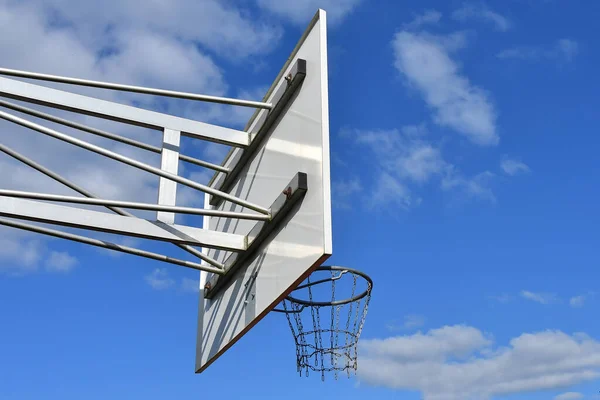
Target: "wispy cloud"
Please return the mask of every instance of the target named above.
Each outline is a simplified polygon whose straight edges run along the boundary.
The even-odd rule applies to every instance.
[[[328,18],[334,26],[342,22],[344,18],[354,10],[363,0],[314,0],[292,1],[270,0],[257,0],[259,6],[291,21],[296,24],[306,25],[312,16],[318,8],[322,8],[326,10],[328,14]]]
[[[571,62],[575,59],[579,51],[579,44],[573,40],[564,38],[557,41],[552,47],[530,46],[524,46],[509,48],[497,54],[497,57],[501,59],[517,59],[534,61],[547,60]]]
[[[569,39],[560,39],[557,43],[556,47],[559,53],[568,61],[572,61],[579,51],[579,45],[576,41]]]
[[[166,268],[156,268],[144,278],[147,284],[156,290],[175,290],[186,293],[199,293],[199,279],[193,279],[185,277],[181,278],[178,283],[174,278],[172,278]]]
[[[185,277],[181,279],[180,285],[180,289],[185,292],[190,292],[195,293],[199,292],[199,279],[195,279],[185,278]]]
[[[576,392],[567,392],[558,395],[554,397],[554,400],[576,400],[583,399],[584,395],[582,393]]]
[[[253,87],[231,89],[219,62],[224,59],[246,59],[272,52],[282,35],[282,27],[276,22],[259,21],[248,15],[243,8],[217,0],[161,2],[146,2],[143,7],[132,7],[131,1],[111,0],[84,3],[74,0],[26,0],[15,2],[0,1],[0,38],[0,52],[8,63],[5,67],[84,78],[218,95],[254,92]],[[0,122],[0,129],[12,132],[3,144],[16,149],[26,149],[41,164],[89,190],[102,198],[146,202],[156,201],[157,182],[155,177],[98,157],[50,139],[33,134],[6,122]],[[46,269],[54,271],[72,269],[73,261],[64,255],[51,254],[45,238],[22,234],[8,229],[0,229],[0,273],[19,274]],[[152,96],[121,95],[106,91],[94,91],[94,96],[130,104],[135,100],[140,106],[211,122],[242,118],[238,114],[216,111],[216,106],[187,102],[157,100]],[[0,160],[0,187],[19,190],[31,190],[59,194],[65,194],[43,175],[5,158]],[[71,115],[67,118],[118,133],[155,145],[160,145],[160,135],[149,135],[146,129],[138,128],[132,129],[121,125]],[[158,165],[158,156],[134,150],[123,145],[88,136],[85,140],[152,165]],[[80,133],[58,128],[63,132],[79,137]],[[71,89],[88,93],[87,89]],[[104,250],[102,254],[117,254]],[[7,40],[10,36],[19,40]]]
[[[496,113],[487,93],[480,88],[472,84],[460,71],[458,64],[452,60],[443,38],[426,34],[402,31],[396,34],[392,42],[395,58],[395,66],[399,72],[403,74],[409,84],[415,87],[422,95],[425,101],[434,112],[434,121],[441,126],[449,127],[466,137],[474,143],[487,146],[497,144],[499,140],[496,130]]]
[[[352,204],[355,204],[355,200],[359,194],[363,189],[359,177],[353,177],[346,180],[340,180],[333,182],[332,187],[332,192],[333,206],[341,208],[348,209],[352,208]]]
[[[513,159],[505,158],[501,161],[501,168],[507,175],[514,176],[519,174],[526,173],[530,172],[530,168],[526,164],[521,161]]]
[[[520,294],[522,298],[539,303],[545,305],[555,303],[559,301],[559,299],[556,294],[550,293],[541,293],[533,292],[525,290],[521,290]]]
[[[578,308],[583,307],[583,306],[585,302],[585,296],[579,295],[581,296],[575,296],[570,298],[569,303],[571,307]]]
[[[38,265],[46,251],[45,247],[38,238],[26,232],[0,226],[0,273],[17,276],[33,272],[38,270]]]
[[[580,308],[584,306],[587,301],[595,297],[596,292],[588,292],[585,294],[579,295],[571,297],[569,300],[569,305],[574,308]]]
[[[426,318],[421,315],[412,314],[404,316],[402,323],[398,324],[397,321],[392,321],[386,325],[387,329],[391,331],[405,330],[410,331],[421,327],[426,323]]]
[[[145,277],[145,282],[149,285],[154,289],[159,290],[164,290],[169,288],[173,286],[175,282],[171,277],[170,279],[167,269],[163,268],[155,268],[152,272]]]
[[[511,302],[514,298],[515,297],[511,295],[506,293],[502,293],[504,294],[498,295],[489,296],[489,298],[496,301],[500,303],[507,303]]]
[[[355,136],[357,142],[368,146],[376,155],[379,163],[390,172],[396,172],[399,177],[417,183],[427,182],[431,177],[442,172],[446,164],[442,157],[440,149],[424,138],[424,132],[422,127],[409,126],[402,130],[376,131],[361,131]]]
[[[495,176],[492,172],[486,171],[477,174],[471,177],[466,177],[459,172],[456,168],[453,167],[448,169],[446,174],[442,180],[441,185],[442,189],[447,191],[454,190],[465,195],[470,198],[485,200],[495,203],[496,202],[496,198],[490,186],[491,181]]]
[[[485,171],[470,177],[465,176],[456,166],[446,161],[443,156],[441,147],[428,138],[427,128],[423,125],[404,126],[401,130],[375,130],[371,131],[347,130],[341,135],[353,138],[355,142],[367,147],[373,154],[372,158],[376,176],[373,187],[370,191],[369,204],[372,208],[392,205],[402,209],[409,209],[421,204],[423,200],[419,192],[424,186],[436,182],[442,190],[454,193],[464,198],[475,199],[483,199],[494,202],[496,200],[490,185],[494,177],[491,172]],[[353,190],[358,186],[349,184],[341,187],[342,191]]]
[[[394,205],[405,210],[421,203],[421,198],[413,193],[410,186],[419,186],[427,182],[434,176],[442,173],[446,165],[439,149],[425,139],[426,129],[421,126],[409,126],[401,130],[377,131],[356,131],[347,132],[344,136],[351,136],[359,144],[366,146],[375,156],[374,157],[377,175],[370,199],[370,206],[377,207],[388,205]]]
[[[505,17],[482,4],[465,4],[459,9],[455,10],[452,14],[452,18],[458,21],[476,20],[493,24],[498,31],[507,31],[512,27],[512,23]]]
[[[395,206],[401,209],[408,209],[413,206],[420,204],[421,200],[420,198],[414,199],[410,189],[397,178],[386,172],[380,172],[377,178],[369,205],[373,209],[388,206]]]
[[[470,326],[458,325],[439,328],[404,336],[395,336],[382,339],[362,339],[361,344],[361,357],[358,372],[361,382],[376,386],[419,391],[425,400],[489,399],[505,395],[563,388],[600,378],[600,342],[582,333],[572,335],[552,330],[523,334],[510,340],[507,346],[495,345],[491,337],[478,329]]]
[[[416,30],[420,28],[425,25],[431,25],[436,24],[440,21],[442,17],[441,13],[435,10],[427,10],[423,13],[418,15],[410,22],[403,25],[403,29],[408,30]]]
[[[48,258],[45,263],[46,268],[48,271],[59,272],[68,272],[72,270],[78,263],[77,258],[73,256],[66,252],[51,251]]]

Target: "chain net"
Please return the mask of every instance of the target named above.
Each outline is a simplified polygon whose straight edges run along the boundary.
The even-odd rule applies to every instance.
[[[350,377],[352,373],[356,374],[358,354],[357,344],[363,328],[371,295],[372,283],[371,279],[363,273],[341,267],[320,267],[308,277],[306,283],[300,286],[282,302],[283,308],[295,341],[298,373],[308,376],[310,370],[320,373],[323,381],[326,373],[333,372],[336,380],[340,373],[346,373]]]

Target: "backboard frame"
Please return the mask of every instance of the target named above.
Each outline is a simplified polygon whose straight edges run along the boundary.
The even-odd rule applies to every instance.
[[[295,173],[307,175],[307,194],[282,221],[282,229],[284,233],[298,229],[304,235],[313,228],[318,246],[306,246],[305,253],[310,262],[305,265],[293,260],[285,266],[294,270],[289,272],[258,264],[260,256],[271,257],[269,246],[286,248],[281,243],[275,244],[282,231],[275,231],[250,257],[257,257],[240,266],[240,271],[230,280],[201,272],[198,315],[198,332],[196,358],[196,372],[200,374],[272,310],[313,271],[329,258],[332,252],[328,88],[326,13],[319,9],[265,96],[263,102],[276,104],[282,88],[302,66],[301,60],[306,60],[306,79],[281,116],[272,121],[273,128],[261,129],[269,119],[270,110],[256,110],[245,129],[260,147],[248,154],[248,150],[232,149],[226,157],[222,165],[232,171],[243,171],[258,182],[265,181],[265,174],[260,165],[263,156],[279,152],[292,152],[296,150],[280,148],[285,142],[276,131],[290,126],[293,117],[306,122],[307,129],[302,133],[313,136],[306,143],[318,143],[318,155],[315,146],[303,148],[303,138],[299,135],[298,145],[299,159],[314,157],[297,163],[309,169],[305,172],[300,167]],[[217,171],[208,186],[227,192],[237,190],[236,196],[246,189],[244,173],[229,179]],[[204,220],[204,229],[219,229],[232,233],[221,218],[206,216]],[[205,208],[215,210],[223,206],[217,196],[205,195]],[[219,259],[221,254],[215,249],[203,249],[204,255]],[[252,230],[246,226],[246,231],[240,228],[248,237],[253,238]],[[243,310],[254,306],[254,313]],[[219,280],[223,281],[222,287],[215,287]],[[263,294],[260,289],[273,292]],[[278,139],[280,149],[275,149]],[[306,98],[311,93],[315,98]],[[313,211],[307,207],[316,207]]]

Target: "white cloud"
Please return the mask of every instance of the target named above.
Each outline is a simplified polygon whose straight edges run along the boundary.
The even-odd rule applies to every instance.
[[[561,394],[554,397],[554,400],[578,400],[584,398],[584,394],[577,392],[567,392]]]
[[[569,39],[559,39],[556,45],[557,51],[568,61],[572,61],[579,51],[579,46],[577,42],[573,40]]]
[[[421,200],[419,199],[414,199],[409,189],[396,178],[386,172],[381,172],[377,178],[370,202],[370,207],[374,209],[376,208],[388,206],[396,206],[402,209],[407,209],[413,206],[420,204]]]
[[[185,292],[192,292],[196,293],[199,292],[199,279],[182,278],[180,285],[181,290]]]
[[[256,0],[259,6],[287,19],[296,24],[303,25],[307,25],[310,20],[319,8],[323,9],[327,12],[328,20],[334,26],[342,22],[342,20],[360,4],[362,0],[314,0],[292,1],[270,0]]]
[[[428,144],[424,144],[419,147],[412,149],[412,151],[407,157],[398,160],[398,164],[401,175],[418,182],[423,182],[428,180],[431,175],[439,173],[442,169],[444,165],[439,149],[434,148]]]
[[[332,189],[333,205],[337,207],[342,208],[348,209],[352,207],[353,201],[362,190],[363,189],[359,177],[354,177],[347,180],[341,180],[337,181],[332,184]]]
[[[426,130],[423,126],[408,126],[400,130],[381,131],[357,131],[345,132],[344,135],[353,137],[356,142],[365,146],[374,154],[375,165],[378,171],[370,199],[370,207],[393,205],[403,209],[407,209],[420,204],[422,199],[412,193],[409,184],[415,185],[421,185],[427,182],[434,176],[441,173],[446,165],[442,157],[440,150],[425,140]]]
[[[20,275],[36,271],[45,249],[39,238],[29,233],[0,226],[0,273],[11,275]]]
[[[77,258],[73,256],[66,252],[51,251],[48,258],[45,263],[47,270],[55,272],[68,272],[74,268],[78,263]]]
[[[168,2],[145,2],[142,8],[137,0],[106,0],[102,2],[82,2],[74,0],[27,0],[22,2],[27,9],[52,10],[53,21],[59,20],[72,31],[72,34],[93,47],[102,47],[106,52],[119,51],[112,46],[112,41],[121,35],[120,29],[124,27],[136,31],[149,31],[165,37],[177,38],[188,43],[194,42],[222,55],[238,58],[271,51],[281,36],[281,28],[266,23],[238,5],[234,6],[229,2],[216,0],[191,1],[187,0],[175,0]]]
[[[500,303],[507,303],[513,300],[513,296],[509,294],[505,293],[504,294],[492,296],[489,296],[489,298],[496,301]]]
[[[152,272],[145,277],[145,281],[154,289],[158,290],[162,290],[167,289],[174,285],[175,281],[169,277],[167,269],[163,268],[155,268]]]
[[[425,334],[419,332],[409,336],[399,336],[382,339],[370,339],[362,341],[361,348],[366,354],[366,358],[380,357],[386,359],[392,359],[405,362],[422,362],[428,360],[434,360],[441,361],[447,358],[456,358],[461,359],[470,356],[473,352],[490,345],[490,339],[477,329],[466,326],[459,325],[455,326],[447,326],[429,331]]]
[[[516,59],[536,61],[544,60],[572,62],[579,52],[579,45],[575,40],[564,38],[559,40],[550,48],[538,46],[523,46],[506,49],[497,54],[497,57],[501,59]]]
[[[506,31],[511,28],[512,24],[507,18],[498,13],[491,10],[482,4],[477,5],[473,4],[466,4],[459,9],[455,10],[452,14],[453,19],[463,22],[472,19],[492,23],[497,30],[502,31]]]
[[[226,82],[224,70],[214,61],[213,53],[238,60],[268,53],[274,49],[282,34],[281,28],[256,18],[246,10],[217,0],[157,2],[146,2],[142,8],[135,0],[111,0],[87,3],[73,0],[28,0],[17,2],[0,0],[0,52],[8,63],[4,67],[131,84],[219,95],[254,94],[255,88],[249,87],[232,90]],[[146,173],[5,122],[0,120],[0,130],[4,144],[22,153],[103,198],[148,202],[156,202],[158,178]],[[141,106],[196,119],[231,124],[242,124],[246,114],[229,107],[171,100],[85,88],[70,87],[71,90],[123,103],[135,102]],[[12,274],[37,270],[39,262],[48,256],[44,238],[10,229],[2,229],[0,252],[0,270]],[[16,162],[0,153],[0,187],[5,188],[74,195],[73,193],[37,172]],[[160,145],[161,136],[159,132],[57,111],[51,113],[155,145]],[[97,137],[47,123],[41,124],[158,167],[159,156],[141,151]],[[182,190],[177,203],[195,203],[202,197],[201,193]],[[206,151],[209,157],[217,152],[211,147]],[[199,146],[196,151],[204,152],[204,146]],[[136,216],[153,214],[136,212]]]
[[[583,307],[584,303],[585,303],[586,297],[582,295],[578,296],[575,296],[570,298],[569,303],[571,307],[578,308]]]
[[[457,167],[444,160],[441,149],[426,138],[427,130],[424,125],[405,126],[402,130],[376,130],[370,131],[346,130],[341,133],[346,137],[352,137],[356,142],[365,146],[373,153],[372,161],[376,170],[376,177],[370,199],[370,207],[376,207],[393,205],[406,210],[422,203],[422,198],[415,193],[417,189],[435,180],[439,180],[441,188],[446,191],[452,191],[470,198],[478,198],[495,202],[495,197],[491,188],[490,184],[494,176],[491,172],[485,171],[470,178],[465,177]]]
[[[496,130],[496,113],[493,106],[486,93],[478,87],[471,84],[469,80],[460,73],[458,65],[450,58],[449,49],[445,47],[445,42],[438,37],[425,34],[418,34],[402,31],[396,34],[392,43],[395,56],[395,67],[404,75],[408,82],[420,92],[429,106],[434,110],[434,121],[439,125],[451,128],[470,139],[474,143],[481,145],[496,145],[499,140]]]
[[[424,325],[426,320],[424,316],[412,314],[410,315],[405,316],[403,325],[405,329],[413,329],[418,328]]]
[[[398,336],[385,339],[363,339],[361,343],[361,354],[358,371],[361,382],[373,385],[405,390],[413,390],[421,392],[424,400],[489,400],[496,396],[563,388],[600,378],[600,342],[580,333],[570,335],[560,331],[547,331],[523,334],[511,340],[508,346],[495,346],[490,337],[476,328],[468,326],[448,326],[406,336]]]
[[[552,293],[538,293],[525,290],[520,292],[521,297],[544,305],[554,303],[559,301],[558,297]]]
[[[427,10],[422,14],[418,15],[409,23],[403,25],[404,30],[416,30],[420,28],[425,25],[431,25],[436,24],[440,21],[442,17],[441,13],[435,10]]]
[[[501,167],[503,171],[507,174],[512,176],[517,175],[522,173],[526,173],[530,172],[530,168],[524,163],[517,160],[504,158],[501,162]]]
[[[449,167],[441,183],[442,189],[447,191],[454,190],[465,195],[470,198],[480,199],[489,201],[493,203],[496,202],[496,198],[490,186],[490,184],[495,175],[489,171],[485,171],[469,178],[464,176],[454,167]]]
[[[413,330],[421,327],[426,323],[426,318],[421,315],[411,314],[405,316],[402,324],[398,325],[394,322],[387,324],[387,328],[392,331],[401,330]]]
[[[442,157],[440,150],[422,138],[424,134],[423,127],[409,126],[402,130],[355,132],[355,137],[357,142],[368,146],[376,156],[378,161],[388,172],[397,174],[401,178],[420,183],[426,182],[433,176],[442,172],[446,164]]]

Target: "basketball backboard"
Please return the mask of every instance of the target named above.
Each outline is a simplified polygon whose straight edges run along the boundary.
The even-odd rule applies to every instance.
[[[79,195],[18,190],[0,187],[0,225],[73,241],[202,271],[195,372],[202,372],[279,303],[332,254],[331,219],[326,18],[325,11],[319,10],[262,101],[245,100],[54,75],[0,67],[0,119],[66,145],[76,147],[121,164],[123,168],[134,169],[158,177],[156,200],[135,201],[107,198],[86,188],[94,185],[93,178],[78,183],[34,159],[41,156],[40,152],[24,146],[33,158],[9,146],[8,134],[0,137],[0,152],[50,178]],[[233,129],[78,93],[34,83],[30,80],[149,95],[254,108],[255,112],[244,130]],[[181,152],[181,137],[233,146],[221,166]],[[168,243],[194,256],[194,260],[179,258],[176,253],[166,254],[159,245],[151,251],[94,237],[93,232]],[[93,126],[102,118],[124,126],[143,127],[162,135],[162,147]],[[177,205],[177,190],[183,186],[205,194],[204,208]],[[217,171],[208,185],[198,182],[179,168],[180,163]],[[137,148],[143,160],[120,154],[110,141]],[[175,223],[176,215],[204,215],[202,228],[194,221],[183,219]],[[143,152],[160,154],[160,167],[147,163]],[[73,136],[73,130],[105,139],[99,142]],[[127,209],[151,211],[157,214],[136,215]],[[84,231],[83,235],[65,231],[65,227]],[[65,117],[54,115],[59,109]],[[94,117],[88,122],[82,116]]]
[[[232,171],[227,174],[216,172],[209,186],[250,202],[265,205],[272,204],[270,209],[274,216],[282,215],[282,221],[271,221],[272,229],[263,229],[266,223],[213,216],[204,216],[204,229],[249,237],[248,250],[242,254],[207,247],[203,250],[205,255],[224,264],[228,270],[226,275],[202,272],[200,298],[196,358],[196,372],[202,372],[256,324],[332,254],[328,101],[326,13],[319,10],[266,95],[263,101],[280,106],[270,110],[258,110],[249,121],[246,130],[251,133],[252,145],[245,149],[236,148],[229,153],[222,165]],[[242,212],[244,206],[222,201],[217,196],[206,194],[205,207],[213,210]],[[284,207],[290,207],[285,213],[277,213]]]

